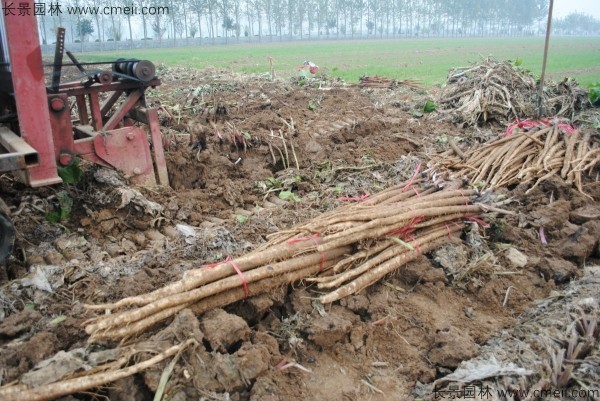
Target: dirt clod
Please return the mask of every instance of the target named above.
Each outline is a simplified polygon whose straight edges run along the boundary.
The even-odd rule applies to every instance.
[[[528,262],[527,256],[515,248],[511,247],[506,251],[505,256],[508,261],[513,268],[522,268],[526,266]]]
[[[200,320],[200,327],[212,349],[226,354],[232,346],[239,342],[247,340],[250,333],[250,329],[247,323],[243,319],[238,316],[230,314],[221,309],[215,309],[206,313]]]
[[[543,262],[539,266],[540,271],[546,279],[550,279],[553,280],[557,283],[565,283],[579,274],[579,270],[575,264],[566,260],[558,258],[545,258]]]
[[[339,316],[330,313],[324,316],[320,316],[310,321],[309,326],[306,331],[309,336],[309,339],[317,345],[326,348],[332,346],[346,337],[352,328],[352,322]]]
[[[449,368],[456,368],[461,361],[472,358],[477,354],[479,347],[469,335],[453,326],[448,327],[450,328],[440,330],[436,333],[434,345],[428,354],[428,360],[437,365]]]
[[[0,336],[9,337],[14,337],[25,331],[29,331],[43,316],[37,311],[31,308],[25,308],[25,309],[6,318],[0,324]]]

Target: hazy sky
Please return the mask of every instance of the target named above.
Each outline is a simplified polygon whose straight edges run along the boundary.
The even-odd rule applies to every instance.
[[[591,15],[596,18],[600,19],[600,0],[554,0],[554,15],[557,17],[563,17],[574,11],[581,12]]]

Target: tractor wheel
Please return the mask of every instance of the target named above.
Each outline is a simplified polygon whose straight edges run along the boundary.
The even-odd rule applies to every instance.
[[[8,208],[4,202],[0,198],[0,265],[4,264],[7,259],[11,255],[14,243],[15,237],[15,232],[14,227],[10,219],[10,212]]]

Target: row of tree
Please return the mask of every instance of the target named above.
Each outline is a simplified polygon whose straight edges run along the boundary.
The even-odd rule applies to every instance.
[[[141,39],[148,40],[195,38],[214,39],[218,37],[247,37],[258,40],[265,36],[284,38],[339,37],[371,36],[386,37],[504,35],[502,36],[539,34],[546,28],[543,23],[548,11],[547,0],[156,0],[149,6],[146,0],[69,0],[63,3],[60,11],[37,16],[43,43],[51,43],[56,26],[67,26],[70,30],[71,41],[113,41]],[[600,21],[587,15],[575,13],[555,21],[555,27],[560,33],[591,34],[600,33]]]

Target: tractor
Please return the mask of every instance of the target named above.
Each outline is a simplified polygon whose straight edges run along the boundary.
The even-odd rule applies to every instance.
[[[157,110],[146,105],[145,90],[161,85],[154,64],[149,61],[127,58],[106,62],[92,63],[80,63],[73,54],[67,51],[70,63],[62,63],[65,52],[65,29],[58,27],[54,61],[47,63],[43,61],[33,1],[27,0],[18,3],[19,8],[4,0],[5,14],[0,19],[0,174],[10,173],[17,180],[34,188],[63,182],[57,169],[71,165],[79,159],[119,171],[135,185],[169,185],[168,177]],[[0,194],[0,265],[10,256],[14,243],[15,231],[10,218],[10,211]],[[77,79],[61,83],[62,71],[65,66],[78,67]],[[51,70],[51,77],[46,79],[46,70]]]

